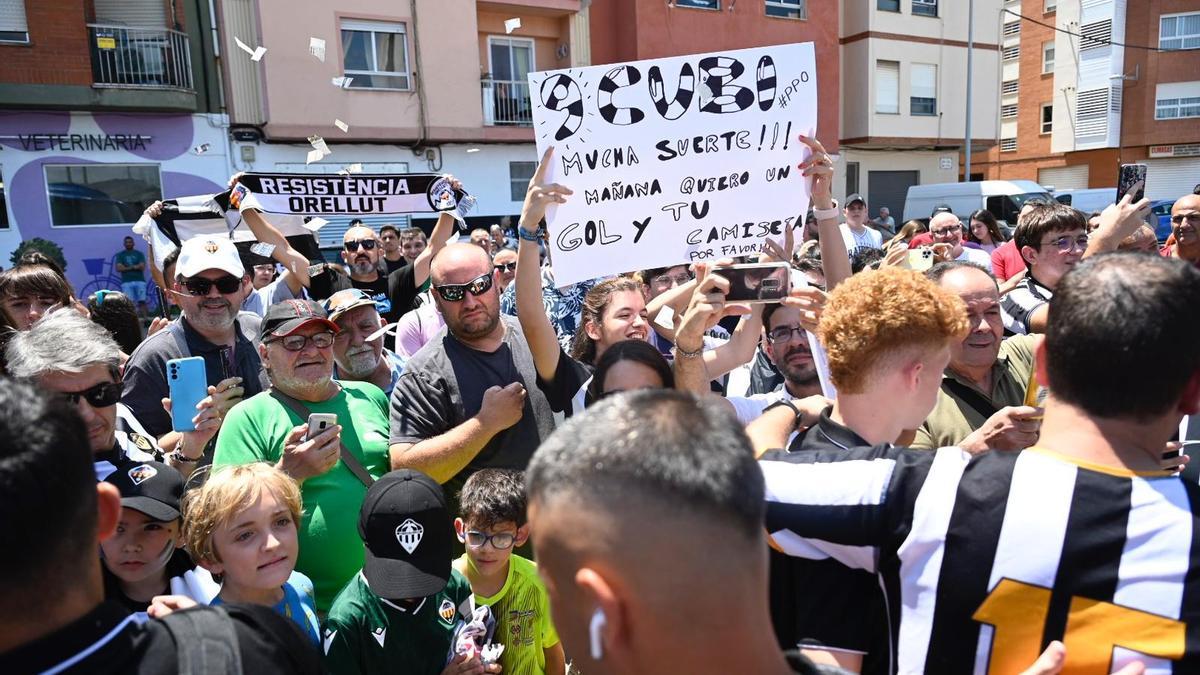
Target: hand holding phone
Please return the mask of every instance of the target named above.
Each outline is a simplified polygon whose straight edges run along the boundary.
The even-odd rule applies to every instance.
[[[1146,164],[1122,164],[1119,169],[1119,175],[1118,186],[1115,203],[1119,203],[1124,195],[1132,194],[1131,202],[1135,203],[1144,198],[1144,190],[1148,168]]]
[[[200,357],[188,357],[190,358],[172,359],[167,362],[167,377],[171,404],[172,430],[179,432],[189,432],[197,430],[193,421],[197,411],[197,406],[208,394],[204,359]]]
[[[337,415],[332,413],[311,413],[308,418],[307,423],[307,430],[303,440],[308,441],[321,434],[329,428],[337,425]]]
[[[734,265],[714,268],[711,273],[726,278],[729,282],[729,290],[726,296],[726,302],[741,303],[778,303],[788,296],[790,289],[790,266],[785,262]]]

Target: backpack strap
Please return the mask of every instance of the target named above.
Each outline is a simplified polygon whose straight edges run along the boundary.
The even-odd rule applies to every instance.
[[[344,445],[339,442],[339,457],[351,472],[368,489],[375,481],[359,460]],[[268,393],[303,420],[307,420],[311,411],[304,403],[281,392],[273,386]]]
[[[998,408],[983,395],[971,388],[951,378],[944,378],[942,386],[949,390],[983,417],[985,421],[998,412]]]
[[[233,621],[223,607],[209,606],[173,612],[160,621],[171,634],[176,645],[178,671],[179,675],[205,675],[211,673],[243,674],[240,650]]]

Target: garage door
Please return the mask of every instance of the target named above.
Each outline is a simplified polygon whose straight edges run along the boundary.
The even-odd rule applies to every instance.
[[[919,171],[868,171],[868,189],[866,195],[869,212],[872,217],[876,216],[880,207],[887,206],[893,217],[898,219],[904,208],[908,188],[919,183]]]
[[[1038,183],[1047,189],[1061,190],[1068,189],[1088,189],[1089,168],[1087,164],[1081,165],[1038,169]]]
[[[1195,186],[1200,183],[1200,157],[1194,158],[1162,159],[1147,159],[1146,197],[1153,199],[1175,199],[1187,194],[1191,194]]]

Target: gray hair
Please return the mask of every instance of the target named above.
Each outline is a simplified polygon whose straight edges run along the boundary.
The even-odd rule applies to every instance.
[[[51,372],[78,373],[93,365],[105,365],[115,372],[120,365],[120,351],[116,342],[104,328],[70,308],[62,308],[35,322],[28,331],[17,332],[11,339],[6,349],[9,374],[15,378],[32,379]]]

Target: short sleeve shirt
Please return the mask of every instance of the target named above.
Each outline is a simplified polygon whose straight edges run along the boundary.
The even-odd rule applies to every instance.
[[[241,306],[242,311],[253,313],[261,317],[265,315],[266,309],[275,304],[285,300],[298,298],[303,296],[303,292],[299,295],[292,292],[285,279],[280,277],[261,289],[254,290],[247,297]]]
[[[852,253],[856,248],[882,248],[882,236],[879,231],[865,226],[863,231],[857,233],[851,229],[849,225],[843,223],[839,227],[843,239],[848,253]]]
[[[493,386],[504,386],[521,381],[527,392],[523,415],[515,425],[496,434],[449,484],[448,493],[455,492],[472,473],[483,468],[524,469],[537,446],[554,430],[553,411],[544,393],[538,388],[536,371],[528,345],[516,320],[506,316],[500,316],[507,329],[502,345],[493,353],[485,353],[466,346],[444,330],[409,360],[394,389],[391,400],[390,443],[413,444],[443,434],[479,413],[485,390]]]
[[[379,275],[375,280],[368,282],[356,281],[347,276],[339,275],[331,282],[330,294],[349,288],[355,288],[366,291],[376,301],[379,314],[389,323],[397,321],[400,316],[413,309],[414,302],[420,291],[415,282],[415,265],[406,265],[385,276]]]
[[[358,533],[359,512],[367,489],[340,459],[329,472],[306,479],[300,486],[305,509],[299,527],[299,553],[296,569],[311,579],[315,589],[315,604],[319,611],[327,611],[336,593],[362,566],[364,558],[363,545]],[[213,463],[215,468],[262,461],[273,464],[279,461],[286,439],[293,428],[306,422],[267,391],[234,406],[227,416],[217,441]],[[387,411],[386,399],[379,388],[370,383],[343,381],[338,395],[324,402],[304,404],[314,413],[333,413],[342,427],[341,439],[343,447],[357,458],[371,476],[378,477],[389,471]]]
[[[998,410],[1003,407],[1023,405],[1034,364],[1034,351],[1037,338],[1032,336],[1013,336],[1002,342],[997,360],[992,369],[992,392],[983,392],[968,381],[948,369],[943,374],[943,384],[938,393],[934,409],[918,429],[912,447],[931,450],[943,447],[956,446],[971,433],[982,426],[989,416],[978,410],[944,383],[951,379],[983,396]]]
[[[394,675],[440,675],[448,660],[453,630],[457,622],[470,617],[471,590],[468,581],[458,572],[453,570],[445,588],[436,594],[420,599],[416,603],[390,601],[375,594],[362,574],[356,574],[336,597],[326,619],[322,642],[326,669],[334,675],[353,675],[369,673],[388,673]]]
[[[123,250],[115,256],[115,262],[129,267],[140,264],[144,264],[146,261],[144,254],[136,250]],[[144,270],[125,270],[120,273],[122,282],[141,281],[145,281]]]
[[[536,564],[515,554],[510,557],[508,575],[502,588],[493,596],[474,595],[476,606],[488,605],[496,621],[493,642],[503,644],[505,648],[499,660],[504,673],[518,673],[532,675],[544,675],[546,666],[545,650],[559,643],[559,639],[551,618],[547,591],[538,576]],[[454,562],[455,570],[465,573],[469,561],[465,554]]]
[[[1029,273],[1012,291],[1002,296],[1001,305],[1003,310],[1012,320],[1011,330],[1019,334],[1028,334],[1033,332],[1030,323],[1033,313],[1052,299],[1053,291],[1040,283]]]

